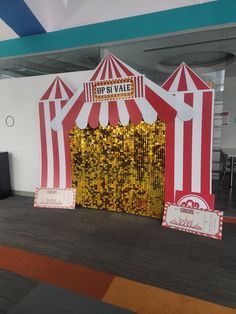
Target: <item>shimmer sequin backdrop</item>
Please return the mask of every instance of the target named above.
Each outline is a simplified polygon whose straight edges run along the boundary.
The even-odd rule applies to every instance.
[[[88,208],[106,209],[113,211],[125,212],[129,213],[157,218],[161,218],[164,205],[164,183],[165,177],[164,173],[165,165],[165,124],[159,121],[150,125],[143,122],[136,126],[131,125],[125,126],[109,126],[104,129],[100,127],[96,129],[88,128],[82,130],[78,128],[74,128],[70,133],[70,143],[72,163],[72,179],[73,185],[77,190],[77,204]]]

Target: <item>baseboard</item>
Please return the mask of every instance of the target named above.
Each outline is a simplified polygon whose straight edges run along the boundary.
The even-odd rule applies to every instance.
[[[34,194],[36,193],[32,192],[22,191],[16,190],[12,190],[12,195],[23,196],[34,197]]]

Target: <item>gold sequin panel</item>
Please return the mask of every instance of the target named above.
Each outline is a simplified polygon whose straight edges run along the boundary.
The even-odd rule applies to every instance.
[[[96,129],[88,128],[82,130],[78,128],[74,128],[70,133],[70,141],[72,164],[72,175],[73,185],[77,190],[77,204],[84,207],[131,213],[150,217],[161,218],[164,205],[164,172],[165,150],[165,124],[158,121],[156,123],[149,125],[143,122],[136,126],[131,125],[114,127],[110,126],[104,129],[100,127]]]

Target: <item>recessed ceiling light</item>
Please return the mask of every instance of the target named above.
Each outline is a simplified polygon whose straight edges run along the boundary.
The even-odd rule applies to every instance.
[[[234,54],[226,52],[216,51],[206,51],[202,52],[193,52],[170,57],[160,62],[160,64],[170,66],[177,66],[183,62],[184,62],[191,66],[209,66],[216,65],[224,63],[231,61],[235,58]]]

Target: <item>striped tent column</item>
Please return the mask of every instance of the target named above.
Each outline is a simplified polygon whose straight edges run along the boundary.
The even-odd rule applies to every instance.
[[[68,100],[72,97],[73,93],[67,85],[58,77],[57,77],[50,86],[40,100],[39,105],[40,130],[41,142],[41,187],[56,188],[62,188],[71,187],[70,155],[68,157],[69,145],[69,139],[63,127],[60,130],[56,131],[52,129],[51,124],[52,120],[60,113]]]
[[[177,98],[190,106],[193,110],[193,119],[188,121],[181,121],[178,116],[175,119],[171,132],[167,138],[167,149],[171,150],[174,154],[174,158],[169,158],[167,165],[172,172],[173,180],[173,188],[169,193],[171,200],[176,202],[188,195],[195,195],[195,206],[214,208],[214,197],[211,193],[212,136],[213,120],[213,111],[214,91],[191,70],[184,62],[171,76],[164,84],[163,88],[169,91]],[[166,188],[170,190],[169,184]],[[168,150],[165,154],[169,155]],[[199,198],[199,203],[196,199]]]

